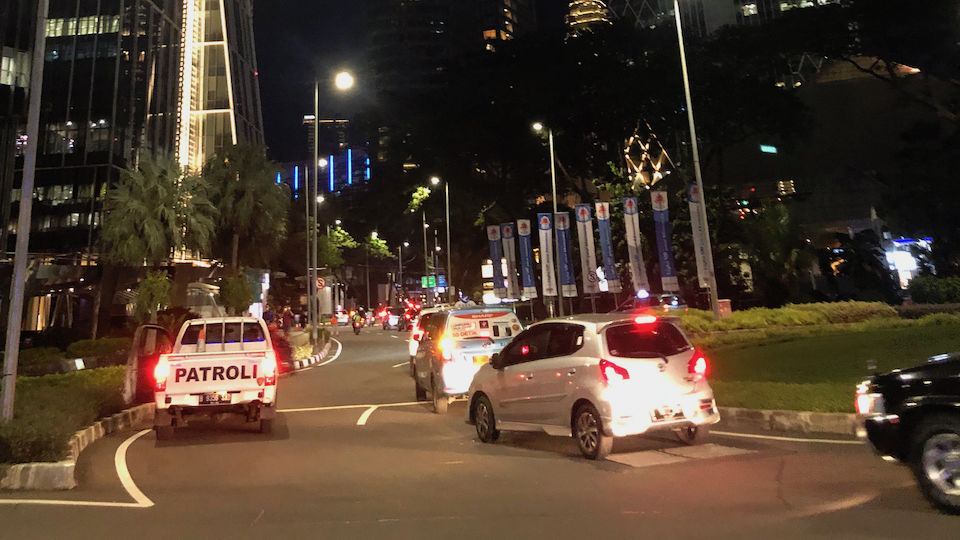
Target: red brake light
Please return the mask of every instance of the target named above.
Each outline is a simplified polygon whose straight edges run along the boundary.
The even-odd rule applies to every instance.
[[[266,353],[261,364],[261,372],[264,378],[264,384],[267,386],[275,385],[277,380],[277,370],[278,366],[275,352],[271,350]]]
[[[440,340],[439,346],[442,354],[443,361],[448,361],[453,359],[453,352],[454,342],[452,338],[445,336]]]
[[[634,318],[634,322],[637,324],[651,324],[657,322],[657,317],[652,315],[640,315]]]
[[[709,364],[705,357],[699,351],[695,351],[688,364],[688,372],[698,378],[705,378],[709,373]]]
[[[626,380],[630,378],[628,370],[610,361],[601,358],[600,365],[601,374],[605,382]]]
[[[522,345],[520,350],[521,354],[521,355],[525,355],[529,354],[530,350],[530,347],[527,345]]]
[[[165,358],[161,357],[156,365],[154,370],[155,388],[156,392],[161,392],[165,391],[170,369],[169,364]]]

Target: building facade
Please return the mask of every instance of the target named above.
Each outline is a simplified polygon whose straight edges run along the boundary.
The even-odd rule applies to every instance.
[[[11,231],[9,227],[11,196],[14,183],[17,151],[24,141],[20,138],[19,127],[25,123],[27,104],[27,91],[29,87],[34,36],[35,6],[27,0],[0,0],[0,260],[6,257],[7,237]]]

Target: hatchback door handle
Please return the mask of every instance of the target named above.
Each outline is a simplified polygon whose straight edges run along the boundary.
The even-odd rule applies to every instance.
[[[568,376],[571,376],[576,374],[576,370],[575,368],[571,368],[567,373]]]

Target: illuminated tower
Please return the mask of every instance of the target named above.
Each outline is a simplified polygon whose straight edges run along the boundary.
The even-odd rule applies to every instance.
[[[180,76],[177,146],[177,157],[181,165],[197,171],[211,157],[229,146],[240,144],[263,145],[263,133],[252,21],[252,0],[184,0],[182,19],[182,56]]]
[[[575,35],[597,24],[609,23],[611,19],[611,13],[605,2],[598,0],[574,0],[569,3],[569,11],[565,21],[570,29],[570,34]]]

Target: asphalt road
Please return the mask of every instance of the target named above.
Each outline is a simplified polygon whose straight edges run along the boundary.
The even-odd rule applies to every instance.
[[[335,361],[282,378],[279,389],[280,413],[273,434],[267,437],[237,423],[197,424],[178,430],[173,441],[158,443],[152,432],[127,431],[109,436],[86,449],[78,464],[79,488],[61,493],[0,493],[0,500],[22,500],[25,504],[0,504],[0,538],[398,538],[812,538],[954,538],[960,520],[933,511],[920,496],[907,469],[880,461],[864,445],[796,442],[714,435],[708,447],[686,448],[665,436],[618,441],[609,461],[591,462],[580,458],[573,439],[534,434],[504,434],[494,446],[478,443],[472,427],[464,424],[464,403],[454,403],[445,417],[433,414],[427,404],[413,404],[413,384],[407,370],[404,334],[367,329],[361,336],[341,333],[342,353]],[[143,499],[131,494],[132,483]]]

